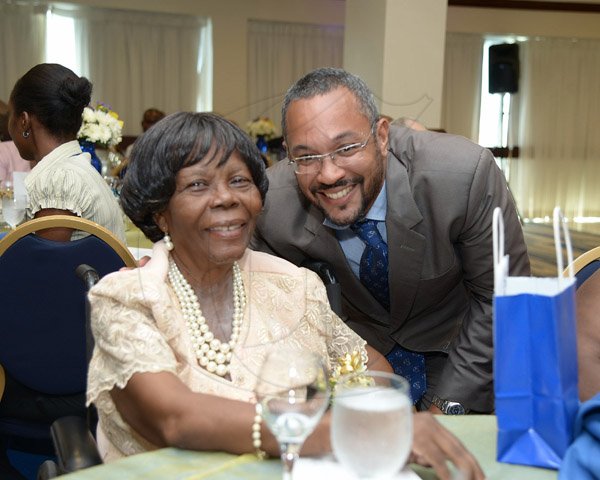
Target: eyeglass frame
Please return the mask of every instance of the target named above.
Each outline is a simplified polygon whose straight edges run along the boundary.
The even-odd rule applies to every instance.
[[[345,150],[356,148],[356,151],[347,157],[341,156],[341,158],[348,159],[352,159],[357,154],[366,148],[370,139],[375,133],[375,128],[378,122],[377,118],[371,125],[369,134],[364,142],[357,142],[340,147],[331,152],[320,154],[301,155],[301,156],[294,158],[291,155],[288,150],[288,165],[295,165],[294,171],[296,174],[303,175],[315,174],[319,173],[322,169],[324,159],[329,157],[336,166],[341,166],[336,163],[335,157]],[[319,161],[319,168],[313,172],[298,172],[298,159],[303,160]]]

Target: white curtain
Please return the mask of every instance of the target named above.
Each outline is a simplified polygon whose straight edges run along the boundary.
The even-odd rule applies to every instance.
[[[600,41],[588,39],[546,38],[535,38],[521,43],[521,63],[519,125],[518,138],[515,143],[521,146],[520,157],[512,162],[511,186],[522,216],[526,218],[550,216],[555,205],[560,205],[567,217],[584,216],[600,216],[600,189],[597,182],[600,177],[600,88]]]
[[[326,26],[257,21],[248,21],[248,92],[247,121],[259,116],[266,116],[272,119],[279,128],[281,121],[281,104],[286,91],[298,79],[315,68],[324,67],[341,67],[343,62],[343,26]]]
[[[57,8],[53,11],[59,15],[72,16],[75,20],[75,31],[79,62],[82,67],[82,74],[90,79],[94,85],[93,102],[107,103],[124,121],[124,134],[141,134],[140,120],[146,108],[155,107],[168,114],[178,111],[195,111],[199,109],[212,110],[211,90],[212,84],[212,46],[210,42],[210,26],[208,21],[201,17],[91,8],[83,8],[75,10],[61,10]]]
[[[0,100],[7,102],[15,82],[32,67],[44,61],[45,51],[46,19],[46,7],[0,1]]]
[[[483,55],[483,46],[484,40],[481,35],[454,33],[447,33],[446,38],[444,72],[442,116],[441,127],[450,133],[464,136],[476,142],[478,141],[481,89],[481,78]]]

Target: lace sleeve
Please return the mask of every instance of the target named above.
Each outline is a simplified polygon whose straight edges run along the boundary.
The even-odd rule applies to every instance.
[[[92,307],[92,329],[95,340],[94,352],[89,366],[87,400],[88,404],[93,402],[101,410],[110,413],[114,407],[108,393],[115,387],[123,388],[134,373],[167,371],[176,373],[177,361],[174,353],[158,324],[162,315],[160,310],[167,302],[157,286],[144,281],[144,289],[140,288],[140,282],[134,271],[130,271],[109,275],[90,291],[90,300]]]
[[[315,326],[326,339],[328,356],[329,356],[331,366],[335,365],[340,357],[354,353],[360,353],[363,360],[366,365],[368,359],[366,349],[366,342],[340,319],[331,309],[329,303],[325,287],[318,276],[313,272],[307,271],[306,286],[307,299],[306,312],[306,317],[309,322]]]

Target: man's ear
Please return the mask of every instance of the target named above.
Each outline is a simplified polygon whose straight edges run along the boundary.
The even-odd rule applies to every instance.
[[[381,118],[377,121],[374,134],[376,137],[377,145],[380,150],[381,154],[385,157],[387,157],[389,140],[389,128],[390,124],[385,118]]]
[[[289,153],[287,148],[287,144],[285,140],[285,137],[282,141],[282,149],[285,150],[286,154],[286,156],[289,156]]]

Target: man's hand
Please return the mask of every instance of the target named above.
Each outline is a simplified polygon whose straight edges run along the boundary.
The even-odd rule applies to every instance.
[[[151,260],[150,256],[147,255],[142,257],[137,261],[138,265],[138,269],[144,266]],[[118,270],[121,271],[125,271],[130,270],[135,268],[132,267],[122,267]]]
[[[454,435],[446,429],[428,412],[414,413],[414,430],[412,451],[408,462],[410,462],[433,468],[441,480],[452,480],[452,475],[445,461],[450,460],[464,476],[464,480],[483,480],[485,476],[477,461]]]

